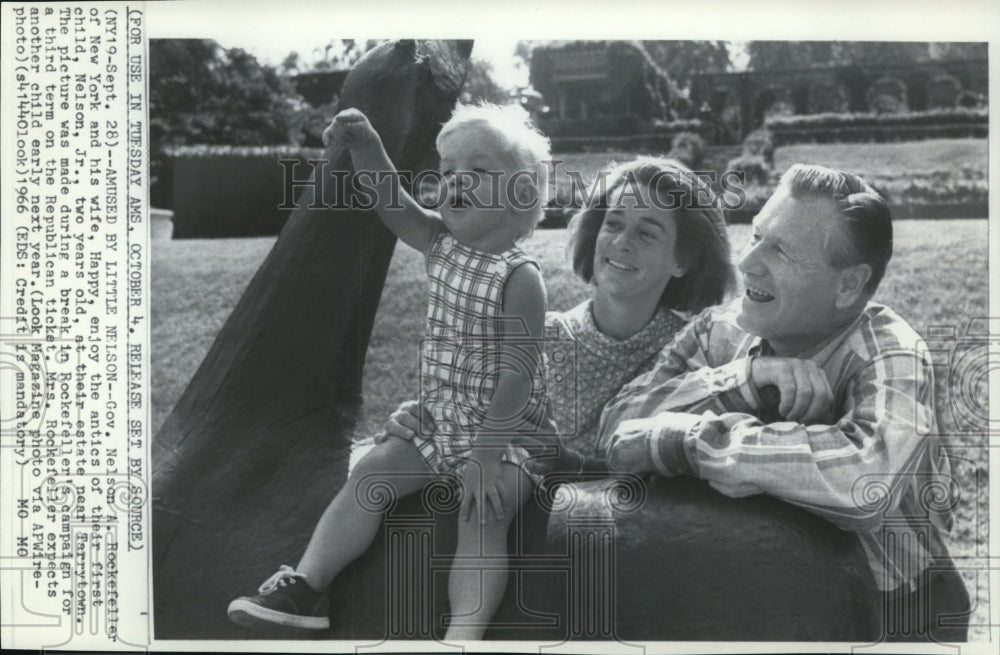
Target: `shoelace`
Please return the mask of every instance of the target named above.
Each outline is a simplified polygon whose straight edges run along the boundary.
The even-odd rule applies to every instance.
[[[258,590],[260,594],[265,595],[269,594],[276,590],[280,586],[282,587],[287,585],[289,579],[300,578],[304,581],[306,577],[299,573],[295,572],[293,568],[287,565],[281,565],[278,571],[269,578],[260,586]]]

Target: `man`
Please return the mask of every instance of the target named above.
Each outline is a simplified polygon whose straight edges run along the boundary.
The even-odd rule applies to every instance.
[[[871,302],[892,253],[892,223],[885,201],[858,177],[816,166],[796,165],[789,169],[753,223],[750,241],[739,265],[747,291],[732,305],[701,314],[662,352],[654,368],[625,387],[605,408],[599,432],[612,470],[698,476],[732,498],[764,492],[806,509],[857,535],[886,602],[886,618],[906,611],[916,623],[890,627],[889,635],[964,642],[968,626],[937,620],[947,612],[964,625],[969,596],[949,557],[943,538],[950,528],[952,499],[945,450],[934,443],[933,366],[920,336],[889,308]]]

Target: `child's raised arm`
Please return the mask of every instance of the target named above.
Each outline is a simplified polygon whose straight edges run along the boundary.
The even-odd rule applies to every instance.
[[[359,110],[351,108],[339,112],[323,135],[324,143],[338,142],[343,144],[350,152],[356,173],[367,172],[376,176],[372,181],[376,193],[375,208],[381,220],[394,234],[408,245],[422,252],[426,251],[440,221],[435,213],[422,207],[399,183],[399,176],[384,147],[380,137],[365,115]]]

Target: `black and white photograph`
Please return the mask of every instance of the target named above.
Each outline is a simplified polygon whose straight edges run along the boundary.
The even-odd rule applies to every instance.
[[[170,2],[96,5],[60,18],[19,4],[4,35],[3,310],[0,314],[0,371],[4,384],[4,632],[22,647],[178,648],[226,651],[485,650],[686,650],[991,652],[999,625],[989,469],[999,427],[988,399],[1000,367],[993,264],[999,231],[990,228],[990,81],[996,82],[996,8],[958,0],[955,13],[852,1],[803,9],[776,2],[690,5],[375,3],[364,9],[323,2]],[[58,56],[102,73],[66,77],[65,123],[60,118]]]

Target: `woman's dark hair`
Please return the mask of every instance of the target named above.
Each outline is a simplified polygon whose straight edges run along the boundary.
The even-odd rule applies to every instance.
[[[573,269],[586,283],[593,280],[593,266],[597,237],[601,229],[609,203],[608,199],[615,190],[626,184],[648,189],[651,201],[658,208],[675,209],[677,231],[674,255],[686,272],[683,276],[670,279],[658,303],[667,308],[694,313],[721,302],[736,286],[736,278],[724,215],[714,194],[691,170],[676,160],[648,157],[639,157],[612,170],[603,189],[599,186],[587,206],[575,215],[570,224],[569,250]]]

